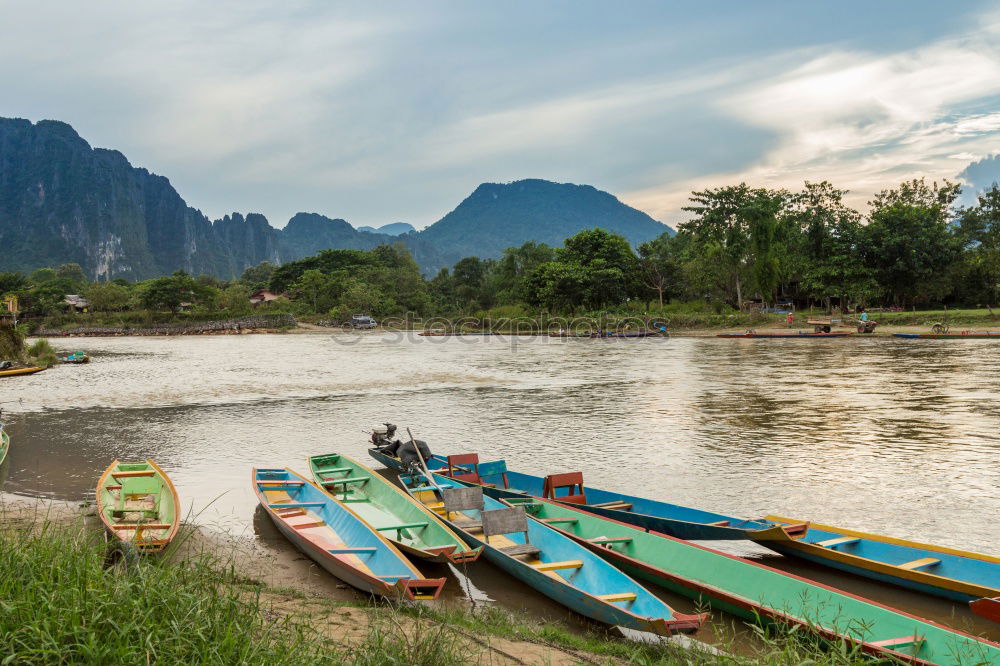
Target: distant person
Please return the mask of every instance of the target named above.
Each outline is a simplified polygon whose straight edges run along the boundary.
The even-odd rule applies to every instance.
[[[869,316],[865,308],[861,308],[860,311],[860,315],[859,317],[862,322],[868,322],[869,320]]]
[[[794,323],[794,314],[791,312],[789,312],[786,317],[786,324],[788,328],[792,327]]]

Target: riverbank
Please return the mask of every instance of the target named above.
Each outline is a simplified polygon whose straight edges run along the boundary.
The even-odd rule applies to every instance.
[[[0,567],[11,574],[0,579],[0,594],[5,612],[0,615],[0,641],[6,657],[20,663],[87,662],[136,662],[266,663],[447,666],[470,663],[565,666],[573,664],[798,664],[807,659],[818,664],[858,664],[850,653],[828,652],[796,636],[766,637],[761,644],[766,654],[739,658],[686,637],[650,642],[624,639],[597,629],[581,633],[554,622],[540,623],[491,605],[462,609],[438,604],[397,605],[365,599],[297,554],[264,552],[253,544],[187,523],[163,558],[142,557],[109,566],[103,529],[90,506],[30,500],[0,495]]]
[[[674,313],[630,315],[599,313],[570,317],[561,317],[548,315],[505,317],[418,318],[414,317],[389,318],[376,330],[417,333],[426,331],[479,333],[486,332],[502,335],[538,336],[561,329],[586,333],[598,330],[628,332],[665,329],[669,335],[680,337],[703,337],[724,333],[740,333],[750,330],[814,330],[808,320],[829,318],[822,312],[798,312],[790,325],[786,315],[758,313]],[[210,315],[199,321],[191,312],[171,316],[161,313],[127,313],[120,315],[96,314],[69,315],[43,321],[32,329],[33,337],[100,337],[198,335],[227,335],[257,333],[364,333],[354,330],[320,325],[307,318],[299,319],[288,313],[269,313],[236,318],[212,319]],[[876,333],[927,332],[935,325],[943,325],[955,331],[1000,329],[1000,314],[984,309],[871,313],[871,319],[879,323]],[[854,332],[853,325],[833,329]]]

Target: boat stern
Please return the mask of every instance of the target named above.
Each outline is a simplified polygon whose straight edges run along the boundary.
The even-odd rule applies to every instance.
[[[454,547],[449,547],[441,551],[451,550],[443,553],[448,562],[455,564],[462,564],[474,562],[478,559],[484,550],[484,546],[479,547],[459,552],[455,551]]]
[[[678,634],[690,634],[698,631],[710,617],[710,613],[688,614],[675,613],[670,619],[659,619],[650,624],[660,626],[652,626],[650,630],[653,633],[666,636]]]
[[[413,579],[397,581],[395,585],[401,597],[411,600],[420,601],[425,601],[436,600],[440,593],[446,581],[445,577],[436,579]]]
[[[1000,597],[995,598],[981,598],[970,602],[970,609],[976,614],[994,622],[1000,623]]]
[[[799,522],[797,523],[789,523],[779,524],[769,528],[761,530],[746,531],[747,537],[756,542],[781,541],[796,541],[802,539],[808,533],[810,522]],[[771,516],[767,516],[763,521],[775,522]]]

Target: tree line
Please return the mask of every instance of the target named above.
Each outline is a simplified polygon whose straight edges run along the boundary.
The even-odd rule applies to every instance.
[[[506,250],[499,259],[465,258],[426,280],[404,245],[384,245],[369,251],[333,249],[277,267],[266,262],[247,269],[238,280],[226,281],[182,272],[133,284],[121,279],[90,283],[77,264],[41,269],[31,274],[0,273],[0,294],[18,294],[24,311],[41,315],[65,311],[65,294],[81,293],[95,312],[110,312],[139,309],[249,312],[251,292],[266,288],[278,296],[266,309],[343,318],[361,312],[383,317],[411,312],[422,316],[474,314],[505,307],[519,314],[536,311],[569,314],[620,309],[661,311],[672,303],[693,303],[717,311],[792,301],[801,306],[993,306],[1000,283],[1000,187],[984,191],[972,207],[955,206],[961,187],[946,181],[940,184],[918,179],[875,194],[865,214],[844,204],[845,192],[826,182],[805,184],[800,191],[751,187],[744,183],[691,193],[688,218],[674,235],[666,233],[633,249],[622,236],[599,229],[583,230],[556,248],[532,241]]]

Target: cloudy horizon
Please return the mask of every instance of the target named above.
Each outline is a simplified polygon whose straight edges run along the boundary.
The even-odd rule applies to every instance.
[[[955,7],[898,1],[850,6],[726,2],[700,8],[639,1],[620,8],[591,2],[513,3],[490,7],[449,2],[362,6],[297,1],[276,7],[264,2],[177,3],[155,6],[115,3],[30,6],[3,1],[5,21],[0,30],[0,116],[67,121],[92,145],[120,150],[133,164],[167,177],[185,200],[214,219],[234,211],[263,213],[277,227],[302,210],[376,227],[400,220],[421,228],[441,218],[480,183],[535,178],[592,185],[672,226],[682,220],[689,191],[746,181],[756,186],[797,188],[806,180],[826,180],[851,191],[849,203],[862,208],[873,193],[913,177],[964,179],[974,191],[1000,176],[1000,12],[981,2]]]

